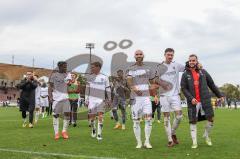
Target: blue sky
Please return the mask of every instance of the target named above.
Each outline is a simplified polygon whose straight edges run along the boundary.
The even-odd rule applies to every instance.
[[[142,1],[133,0],[129,1],[125,0],[118,1],[112,0],[50,0],[33,1],[31,0],[10,0],[6,1],[0,1],[0,62],[11,63],[11,56],[15,55],[15,64],[32,65],[32,58],[35,57],[35,66],[41,67],[52,68],[52,61],[65,60],[73,56],[89,52],[85,47],[85,42],[95,42],[95,48],[93,53],[102,58],[104,62],[103,72],[109,73],[111,58],[114,53],[123,52],[129,56],[128,61],[133,61],[133,54],[136,49],[142,49],[145,53],[147,61],[151,61],[158,62],[163,61],[163,52],[165,48],[170,47],[175,48],[175,61],[182,63],[186,61],[189,54],[194,53],[198,55],[201,62],[211,75],[212,75],[218,86],[228,82],[235,84],[239,84],[240,74],[239,68],[240,58],[240,32],[238,31],[240,27],[240,2],[237,0],[207,0],[197,1],[185,0],[179,1],[175,0],[140,0]],[[103,45],[110,40],[119,42],[123,39],[129,39],[134,42],[131,48],[123,50],[118,47],[115,50],[108,52],[103,49]]]

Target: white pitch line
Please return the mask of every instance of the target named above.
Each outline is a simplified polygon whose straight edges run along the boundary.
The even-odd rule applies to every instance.
[[[104,157],[89,156],[83,155],[73,155],[69,154],[57,153],[39,152],[29,151],[20,150],[8,149],[0,148],[0,151],[5,152],[21,153],[30,154],[42,155],[47,156],[59,156],[66,157],[79,158],[94,159],[120,159],[120,158]]]

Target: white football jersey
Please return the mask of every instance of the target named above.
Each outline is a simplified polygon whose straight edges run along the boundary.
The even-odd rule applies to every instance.
[[[53,90],[52,95],[53,93],[53,99],[54,101],[58,101],[67,100],[68,98],[67,87],[68,87],[67,83],[69,79],[69,73],[62,73],[57,72],[53,73],[50,77],[49,82],[52,83],[53,83],[53,88],[54,86]]]
[[[107,76],[102,74],[94,75],[96,74],[92,74],[88,77],[87,78],[87,87],[89,88],[85,90],[88,92],[85,92],[86,98],[93,98],[97,99],[104,100],[106,96],[106,88],[110,88],[110,85],[109,80]]]
[[[185,70],[185,66],[181,64],[174,62],[170,62],[172,63],[168,64],[164,62],[160,65],[161,68],[161,65],[165,65],[163,66],[168,68],[167,69],[166,72],[162,73],[163,74],[158,74],[158,75],[160,79],[161,80],[166,81],[170,83],[171,83],[172,87],[172,89],[166,92],[161,92],[160,90],[160,95],[165,96],[174,96],[179,94],[180,92],[179,77],[179,73],[184,71]]]
[[[129,70],[128,71],[128,78],[132,78],[133,80],[133,86],[136,86],[139,90],[143,92],[142,96],[150,96],[149,91],[149,80],[154,79],[156,76],[156,71],[150,67],[146,65],[139,66],[135,64],[135,65],[130,66]],[[131,91],[131,98],[133,99],[138,96],[135,92]]]
[[[40,96],[44,97],[47,96],[48,96],[48,87],[41,87],[40,90]]]

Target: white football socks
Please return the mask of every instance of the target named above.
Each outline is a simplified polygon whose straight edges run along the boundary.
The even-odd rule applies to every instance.
[[[190,124],[190,131],[192,140],[194,145],[198,144],[197,143],[197,128],[196,124]]]
[[[133,120],[134,124],[133,123],[133,128],[136,139],[138,143],[139,143],[143,142],[141,140],[141,134],[140,121],[136,120]]]
[[[65,132],[66,132],[69,124],[69,120],[64,119],[63,122],[63,127],[62,131]]]
[[[149,141],[152,129],[152,120],[151,119],[149,120],[145,120],[145,142],[148,143],[149,143]]]
[[[204,136],[205,138],[209,138],[209,135],[211,130],[213,126],[213,122],[207,121],[205,128]]]
[[[168,117],[164,117],[164,123],[165,131],[167,135],[169,143],[170,142],[174,141],[172,139],[171,125],[170,120],[170,116]]]
[[[172,135],[176,135],[176,131],[179,126],[180,123],[182,118],[182,115],[177,115],[174,119],[172,127]]]
[[[59,118],[57,118],[53,117],[53,125],[55,134],[57,134],[59,131]]]
[[[102,135],[103,123],[99,121],[98,122],[98,135],[102,136],[100,135]]]

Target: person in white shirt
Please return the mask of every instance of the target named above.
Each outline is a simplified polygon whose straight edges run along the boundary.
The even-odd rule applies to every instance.
[[[140,119],[144,116],[145,122],[145,140],[144,145],[147,149],[151,149],[153,147],[150,143],[150,138],[152,127],[152,107],[150,99],[149,87],[149,83],[155,78],[156,72],[157,71],[154,71],[148,66],[143,63],[143,60],[144,56],[143,51],[139,50],[138,49],[135,53],[135,55],[136,63],[129,68],[127,76],[127,81],[128,85],[131,89],[131,98],[132,100],[131,105],[131,109],[133,122],[133,126],[134,134],[136,138],[137,142],[137,144],[136,148],[138,149],[142,148],[141,131],[140,123]]]
[[[97,140],[102,140],[103,118],[103,117],[105,110],[105,104],[110,105],[111,103],[111,90],[108,77],[107,76],[100,73],[100,72],[102,65],[100,62],[94,62],[92,63],[91,64],[91,74],[87,77],[87,81],[85,93],[85,101],[89,111],[88,113],[90,122],[91,130],[91,135],[94,139],[97,135]],[[96,115],[98,115],[98,128],[96,133],[96,128],[95,123]]]
[[[48,88],[49,102],[53,103],[52,104],[53,114],[53,124],[55,135],[55,140],[57,140],[60,138],[59,131],[59,118],[62,113],[63,116],[63,123],[62,136],[64,139],[68,139],[69,137],[67,131],[67,130],[69,123],[70,107],[70,103],[68,99],[67,87],[71,78],[71,77],[70,73],[67,73],[67,63],[63,61],[59,61],[58,64],[59,71],[52,73],[49,80],[49,90]]]
[[[157,70],[158,70],[157,77],[158,75],[160,82],[161,80],[160,89],[160,98],[160,102],[162,106],[161,111],[163,112],[164,116],[164,125],[165,129],[168,139],[168,147],[173,147],[175,143],[176,144],[179,144],[178,139],[177,141],[176,131],[182,119],[182,110],[180,98],[179,93],[180,95],[179,77],[179,73],[184,71],[185,70],[185,66],[181,64],[174,62],[173,63],[174,51],[172,48],[167,48],[165,51],[164,55],[165,57],[165,61],[158,65]],[[175,117],[173,121],[173,125],[171,127],[170,118],[170,112],[175,112]],[[167,70],[163,72],[160,71],[163,70]]]
[[[48,93],[48,89],[47,85],[44,81],[41,83],[40,94],[40,105],[42,109],[42,118],[46,117],[47,113],[46,115],[46,110],[49,106]]]

